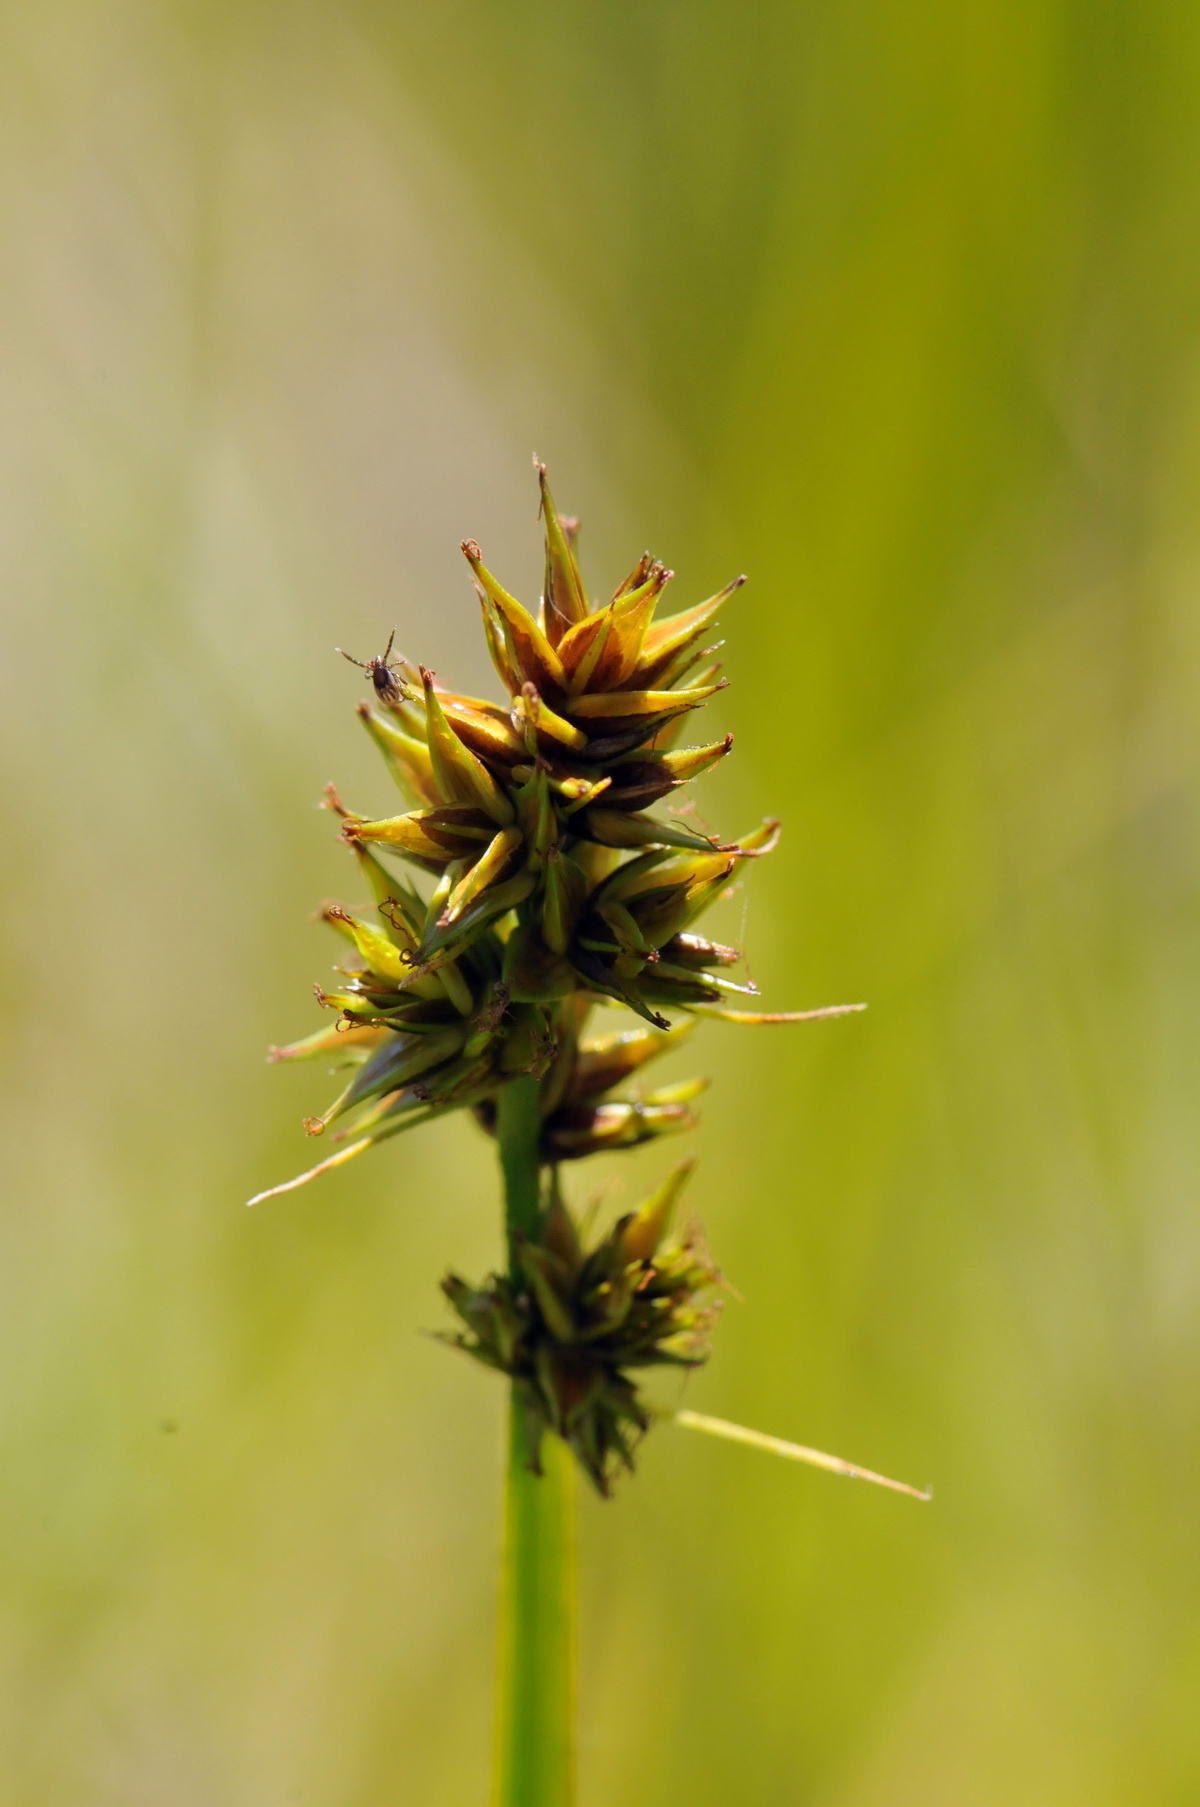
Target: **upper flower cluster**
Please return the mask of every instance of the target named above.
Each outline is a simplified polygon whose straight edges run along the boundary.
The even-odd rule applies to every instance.
[[[507,592],[485,565],[474,541],[462,545],[477,584],[487,644],[509,697],[505,705],[443,689],[429,670],[387,653],[365,663],[374,695],[357,712],[410,806],[395,817],[369,818],[348,811],[331,786],[327,796],[374,900],[366,911],[329,903],[322,916],[353,950],[335,989],[317,988],[319,1003],[338,1012],[337,1024],[271,1054],[277,1059],[328,1056],[357,1070],[329,1110],[306,1125],[316,1135],[336,1121],[339,1150],[291,1186],[422,1120],[469,1105],[490,1128],[499,1088],[523,1072],[541,1079],[544,1159],[563,1160],[688,1126],[699,1080],[636,1096],[613,1096],[642,1064],[676,1042],[697,1013],[750,1022],[798,1020],[728,1009],[738,951],[695,934],[695,920],[726,888],[740,863],[771,849],[779,826],[771,820],[736,841],[724,841],[652,810],[730,751],[732,736],[682,749],[673,745],[688,717],[725,684],[705,634],[742,577],[699,605],[658,620],[656,612],[671,572],[645,554],[607,602],[589,601],[574,552],[575,523],[560,517],[538,464],[545,529],[545,590],[536,616]],[[596,1039],[584,1035],[584,1018],[597,1001],[624,1005],[646,1021],[644,1030]],[[420,889],[385,861],[391,854],[428,878]]]

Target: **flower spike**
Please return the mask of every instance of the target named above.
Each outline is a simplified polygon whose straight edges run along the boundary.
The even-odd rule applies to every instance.
[[[326,903],[319,916],[342,942],[337,985],[316,995],[337,1020],[270,1053],[273,1061],[328,1057],[349,1082],[306,1130],[336,1145],[323,1161],[257,1197],[272,1198],[344,1165],[374,1146],[450,1111],[471,1111],[485,1132],[496,1133],[500,1093],[527,1075],[538,1102],[537,1157],[549,1174],[539,1218],[519,1242],[516,1269],[475,1289],[452,1275],[443,1288],[464,1327],[451,1340],[514,1380],[533,1427],[565,1437],[599,1490],[607,1493],[654,1417],[629,1376],[651,1362],[695,1366],[705,1358],[719,1276],[693,1229],[669,1246],[668,1223],[692,1164],[682,1163],[647,1202],[588,1246],[559,1194],[558,1166],[692,1129],[703,1079],[686,1079],[645,1091],[642,1067],[676,1047],[703,1016],[743,1025],[799,1022],[863,1009],[857,1004],[786,1013],[733,1008],[730,995],[749,990],[727,976],[741,952],[695,932],[699,917],[725,892],[738,866],[773,849],[780,829],[773,817],[734,841],[651,811],[730,754],[732,735],[676,748],[685,721],[726,687],[706,640],[742,576],[698,605],[657,618],[672,571],[646,553],[605,603],[589,601],[577,558],[577,522],[558,513],[543,464],[535,461],[545,539],[545,585],[538,607],[528,609],[490,572],[474,539],[461,542],[480,600],[489,655],[506,694],[503,703],[455,693],[393,650],[361,664],[371,686],[357,713],[408,807],[394,816],[352,812],[331,786],[325,795],[368,901]],[[587,1020],[601,1006],[626,1007],[639,1026],[590,1035]]]

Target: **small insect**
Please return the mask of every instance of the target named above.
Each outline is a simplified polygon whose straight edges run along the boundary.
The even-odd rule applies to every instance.
[[[400,700],[402,692],[391,663],[391,654],[396,630],[393,628],[383,657],[360,661],[339,647],[334,650],[369,674],[378,699],[390,705]]]

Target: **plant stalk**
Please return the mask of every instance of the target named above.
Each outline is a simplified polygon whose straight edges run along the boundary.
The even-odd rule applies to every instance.
[[[493,1807],[573,1807],[575,1796],[574,1734],[576,1579],[574,1470],[570,1450],[554,1435],[543,1436],[540,1453],[541,1476],[529,1470],[530,1434],[523,1402],[515,1388],[511,1395],[503,1551],[500,1586],[495,1757]],[[536,1080],[525,1076],[509,1083],[500,1095],[497,1129],[505,1192],[505,1219],[510,1268],[514,1266],[517,1234],[535,1235],[540,1215],[539,1088]]]

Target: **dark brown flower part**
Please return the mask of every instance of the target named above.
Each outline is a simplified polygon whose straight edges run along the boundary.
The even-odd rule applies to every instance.
[[[692,1165],[684,1162],[637,1211],[622,1217],[589,1249],[552,1182],[537,1238],[518,1243],[516,1275],[493,1274],[478,1288],[451,1273],[442,1289],[464,1327],[444,1339],[510,1378],[526,1403],[530,1466],[537,1470],[542,1432],[549,1430],[566,1440],[600,1493],[607,1496],[618,1474],[633,1467],[635,1448],[654,1418],[631,1377],[631,1372],[660,1364],[692,1369],[707,1360],[709,1332],[720,1307],[711,1295],[722,1280],[694,1227],[675,1245],[663,1248],[674,1206]]]

